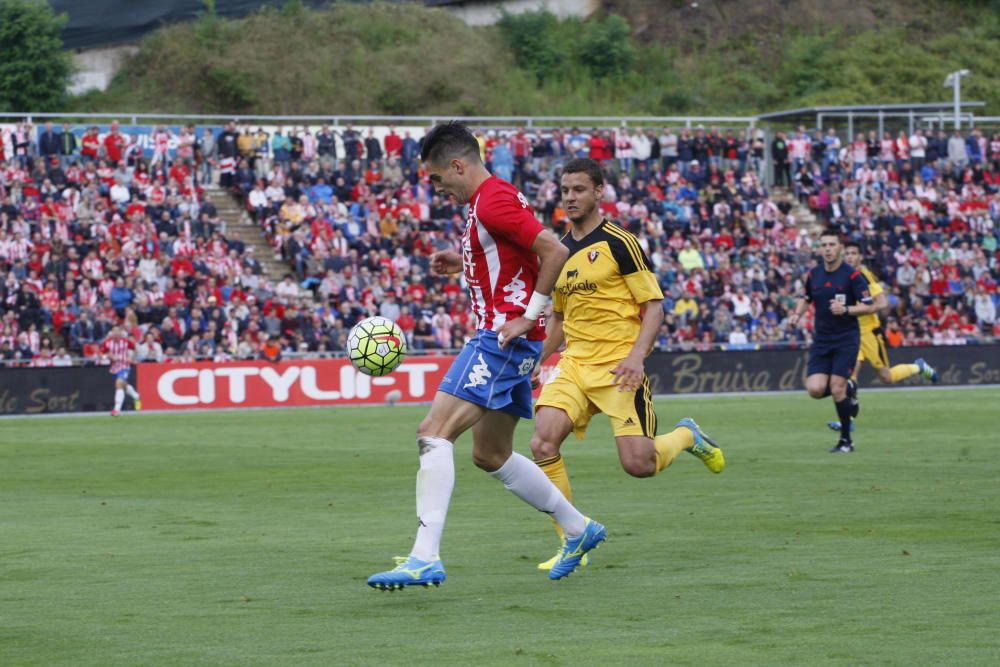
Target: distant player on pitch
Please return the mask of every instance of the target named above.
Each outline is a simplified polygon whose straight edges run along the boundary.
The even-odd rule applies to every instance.
[[[860,331],[860,350],[852,379],[856,380],[858,372],[863,362],[867,361],[876,372],[880,380],[886,384],[896,384],[918,373],[933,383],[937,383],[939,378],[935,369],[922,358],[918,358],[912,364],[900,364],[890,367],[885,338],[878,313],[888,308],[888,300],[879,281],[873,273],[863,265],[863,259],[859,243],[849,241],[845,245],[844,258],[845,262],[859,271],[867,282],[876,311],[870,314],[858,316]],[[831,430],[840,430],[840,421],[831,421],[826,423]]]
[[[136,346],[133,340],[126,337],[123,327],[115,325],[102,344],[101,351],[111,359],[110,372],[115,378],[114,408],[110,414],[114,418],[120,414],[126,393],[133,399],[135,411],[141,410],[140,396],[133,386],[128,383],[132,362],[133,363]]]
[[[815,330],[807,368],[806,388],[811,398],[820,399],[832,395],[840,424],[840,438],[830,453],[848,453],[854,451],[851,435],[852,420],[859,412],[856,382],[852,379],[860,348],[860,329],[857,317],[874,313],[876,308],[869,290],[868,283],[859,271],[843,261],[843,248],[836,230],[826,230],[820,236],[821,266],[809,271],[805,279],[805,293],[789,318],[789,325],[794,326],[809,304],[815,304]]]
[[[541,349],[544,332],[538,321],[568,253],[556,236],[539,225],[524,196],[509,183],[490,175],[483,164],[477,139],[460,123],[438,125],[425,136],[420,157],[436,191],[468,205],[468,217],[462,240],[462,254],[445,250],[431,255],[431,269],[438,274],[465,273],[478,330],[453,363],[438,389],[428,414],[416,431],[419,460],[416,494],[418,528],[410,555],[394,569],[370,576],[367,584],[380,590],[394,590],[413,585],[439,585],[446,577],[439,552],[442,533],[454,484],[453,442],[464,432],[473,429],[473,461],[526,503],[555,518],[568,539],[549,575],[550,580],[565,577],[578,566],[583,556],[605,538],[605,527],[581,515],[532,460],[513,452],[513,434],[519,418],[532,418],[530,379]]]
[[[581,440],[592,416],[602,411],[610,418],[622,468],[635,477],[653,477],[671,464],[681,451],[688,451],[702,460],[715,473],[721,472],[726,462],[722,452],[691,418],[681,419],[670,434],[656,436],[657,421],[643,364],[663,320],[662,293],[650,263],[635,237],[600,215],[604,180],[598,163],[588,158],[575,158],[565,165],[561,179],[562,204],[573,227],[561,240],[570,253],[553,291],[553,309],[542,350],[542,363],[566,341],[554,376],[544,387],[535,406],[536,422],[531,447],[536,462],[568,499],[572,499],[571,484],[559,449],[571,431]],[[545,571],[555,566],[560,554],[537,566]],[[537,367],[532,380],[537,382],[539,374]]]

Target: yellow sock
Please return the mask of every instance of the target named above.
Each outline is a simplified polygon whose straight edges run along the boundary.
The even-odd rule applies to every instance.
[[[692,446],[694,442],[694,436],[690,429],[684,427],[680,427],[668,434],[657,436],[654,440],[654,446],[656,451],[657,467],[657,473],[668,467],[677,456],[684,450]]]
[[[920,373],[920,367],[915,364],[899,364],[890,368],[891,378],[891,382],[894,384],[914,375]]]
[[[536,461],[537,464],[568,501],[572,502],[573,497],[570,482],[564,461],[560,453],[555,456],[547,459]],[[565,537],[562,529],[554,518],[550,517],[556,532],[561,540]]]

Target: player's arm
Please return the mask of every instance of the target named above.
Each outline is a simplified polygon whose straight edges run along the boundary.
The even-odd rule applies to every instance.
[[[855,317],[870,314],[876,312],[877,308],[875,303],[871,296],[869,289],[868,282],[860,273],[856,271],[852,275],[850,279],[850,288],[857,303],[849,305],[845,305],[834,299],[830,303],[830,310],[834,315]]]
[[[640,304],[644,309],[638,335],[632,349],[627,357],[618,364],[611,372],[615,377],[614,383],[619,386],[619,391],[632,391],[638,389],[645,375],[644,368],[644,361],[652,349],[655,338],[664,319],[664,313],[662,307],[662,299],[652,299]]]
[[[451,250],[443,250],[435,252],[430,255],[430,268],[432,272],[437,275],[446,275],[460,273],[463,269],[463,261],[460,254]]]
[[[628,234],[624,234],[612,246],[613,255],[627,287],[636,304],[643,308],[639,331],[630,352],[611,372],[620,391],[632,391],[640,386],[645,376],[644,369],[644,360],[652,348],[654,340],[664,319],[662,306],[663,294],[649,260],[636,239]]]
[[[523,315],[505,323],[498,332],[499,348],[504,348],[507,342],[530,331],[534,328],[537,320],[548,303],[550,294],[569,255],[569,251],[552,231],[544,229],[536,235],[530,249],[538,256],[539,266],[534,292]]]
[[[556,351],[561,347],[565,339],[563,326],[564,322],[563,313],[553,309],[548,318],[546,326],[546,337],[543,343],[542,351],[540,357],[533,370],[531,377],[532,388],[536,388],[540,385],[542,364]]]
[[[889,306],[888,298],[881,284],[872,272],[867,269],[862,269],[862,274],[868,285],[869,291],[877,312],[880,313],[887,310]]]
[[[805,278],[804,292],[803,296],[797,298],[795,306],[788,319],[788,323],[790,327],[795,327],[802,315],[805,311],[812,301],[811,284],[811,273],[808,273]]]
[[[546,327],[546,337],[543,343],[542,351],[537,366],[542,364],[555,352],[562,346],[565,337],[563,328],[564,320],[563,313],[555,310],[554,309],[548,317]]]

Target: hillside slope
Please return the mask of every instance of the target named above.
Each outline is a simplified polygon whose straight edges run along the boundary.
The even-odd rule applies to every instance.
[[[950,97],[941,84],[947,72],[965,67],[974,73],[964,84],[965,98],[987,100],[989,113],[1000,113],[1000,1],[912,0],[606,0],[602,13],[583,23],[573,20],[562,23],[539,14],[519,17],[513,29],[469,27],[445,12],[412,4],[335,5],[319,12],[292,3],[285,11],[266,10],[240,21],[206,16],[193,23],[165,28],[147,38],[107,93],[87,95],[73,102],[76,110],[290,114],[595,115],[616,114],[745,114],[806,105],[939,101]],[[586,65],[607,56],[600,28],[612,24],[612,14],[626,18],[628,67],[609,75]]]

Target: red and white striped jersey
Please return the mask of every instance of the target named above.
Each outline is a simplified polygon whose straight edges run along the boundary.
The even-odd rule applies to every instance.
[[[539,263],[537,255],[530,249],[536,237],[544,229],[535,216],[525,196],[509,183],[492,175],[470,197],[468,218],[462,241],[462,250],[465,279],[470,288],[473,311],[477,318],[477,329],[498,330],[507,320],[522,316],[535,287]],[[539,325],[526,336],[532,340],[542,340],[545,336],[540,317]]]
[[[130,339],[126,338],[116,338],[109,336],[102,344],[101,349],[102,353],[107,355],[111,361],[110,372],[114,374],[124,370],[128,370],[131,365],[131,353],[136,347],[135,343]]]

